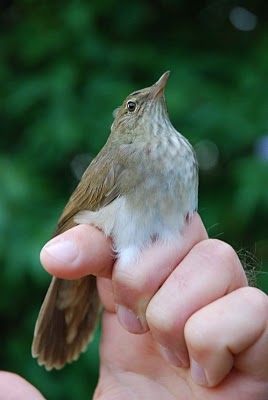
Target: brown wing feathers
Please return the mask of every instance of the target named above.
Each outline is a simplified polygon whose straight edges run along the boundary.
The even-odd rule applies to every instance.
[[[49,370],[53,368],[62,368],[66,362],[70,362],[74,360],[79,356],[80,352],[84,351],[93,334],[96,324],[100,307],[96,284],[96,278],[93,276],[87,276],[76,280],[65,280],[54,277],[53,278],[40,311],[38,319],[36,324],[32,349],[33,356],[38,358],[39,364],[44,365]],[[94,210],[111,202],[118,194],[118,188],[115,184],[118,180],[118,176],[122,171],[121,167],[114,168],[109,165],[101,165],[101,172],[106,171],[106,174],[102,175],[103,181],[100,181],[98,163],[95,159],[85,173],[81,181],[68,202],[59,220],[54,236],[60,234],[76,225],[73,219],[77,212],[84,210]],[[89,181],[89,177],[97,177],[94,181],[94,185]]]

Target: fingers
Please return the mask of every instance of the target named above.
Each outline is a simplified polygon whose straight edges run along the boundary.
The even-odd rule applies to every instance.
[[[40,260],[45,269],[51,274],[63,279],[76,279],[86,275],[91,274],[108,278],[111,278],[114,261],[111,244],[111,240],[106,238],[102,232],[93,226],[83,224],[75,227],[52,239],[45,245],[40,254]]]
[[[236,289],[247,285],[247,281],[243,270],[236,254],[230,246],[220,241],[208,239],[197,244],[182,261],[165,282],[149,303],[146,312],[147,321],[153,336],[158,343],[165,348],[173,364],[185,367],[189,365],[188,351],[186,345],[184,337],[184,330],[187,320],[197,311],[208,304],[231,292]]]
[[[119,268],[113,276],[114,284],[114,295],[117,303],[122,305],[128,315],[128,308],[134,311],[134,320],[138,321],[138,332],[140,324],[135,315],[135,309],[144,323],[145,331],[148,329],[145,316],[145,310],[150,299],[177,264],[197,242],[207,238],[207,234],[199,216],[196,213],[191,224],[186,227],[182,240],[178,244],[178,249],[168,247],[164,245],[156,244],[142,254],[139,265],[131,266],[127,273]],[[83,224],[73,228],[54,238],[45,245],[40,254],[41,263],[49,273],[63,279],[76,279],[88,274],[92,274],[101,277],[111,279],[114,260],[111,243],[101,231],[90,225]],[[111,301],[111,284],[104,279],[98,286],[103,304],[107,310],[115,310]],[[125,327],[124,318],[121,312],[121,322]],[[129,330],[133,332],[133,326],[128,326]]]
[[[39,391],[35,388],[28,382],[18,375],[10,372],[2,371],[0,373],[0,398],[7,400],[26,400],[24,399],[31,400],[44,400],[44,398]]]
[[[143,333],[149,330],[146,317],[146,310],[149,303],[152,298],[174,269],[181,261],[195,244],[207,238],[206,232],[198,214],[196,214],[190,224],[186,226],[181,238],[178,238],[178,246],[174,247],[168,246],[164,243],[154,243],[150,248],[143,251],[138,261],[132,265],[121,265],[120,260],[115,264],[112,277],[114,300],[117,306],[117,313],[119,321],[124,328],[133,333]]]
[[[259,381],[263,381],[267,382],[268,376],[268,330],[267,326],[268,308],[268,298],[264,293],[255,288],[246,287],[237,290],[223,297],[201,309],[193,315],[186,324],[185,331],[185,337],[191,360],[191,371],[193,380],[198,384],[210,386],[215,386],[224,379],[227,374],[234,368],[244,373],[249,376],[253,376]]]

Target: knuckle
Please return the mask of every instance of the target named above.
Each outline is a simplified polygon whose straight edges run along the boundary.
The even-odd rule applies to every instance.
[[[112,281],[113,291],[114,295],[114,299],[117,304],[121,304],[126,306],[136,312],[141,313],[145,313],[146,308],[149,301],[153,294],[152,289],[150,282],[145,275],[134,270],[120,270],[122,269],[118,270],[113,274]]]
[[[255,312],[260,318],[262,314],[266,321],[267,318],[268,312],[268,297],[264,292],[257,288],[251,287],[245,287],[240,289],[240,293],[245,297],[246,304],[250,304],[250,306],[253,310],[254,314]]]
[[[142,293],[146,293],[146,291],[148,291],[149,282],[148,281],[144,275],[134,270],[121,270],[113,274],[113,282],[117,289],[120,290],[120,288],[127,288],[131,293],[135,293],[138,295]]]
[[[211,340],[208,340],[210,336],[205,324],[201,323],[200,322],[198,317],[194,313],[194,315],[189,318],[189,319],[186,323],[184,332],[186,341],[191,348],[192,349],[196,352],[200,353],[200,354],[208,351],[208,350],[211,345]]]
[[[172,320],[169,315],[163,307],[156,301],[152,300],[148,305],[146,311],[146,318],[148,325],[149,326],[151,330],[161,331],[165,331],[165,332],[173,328],[171,327],[172,323]]]
[[[233,264],[239,261],[238,257],[235,251],[232,247],[232,246],[225,242],[221,241],[217,239],[208,239],[201,242],[197,245],[196,246],[196,250],[205,256],[209,256],[209,258],[215,258],[213,259],[218,260],[220,259],[225,261],[225,263],[229,264]]]

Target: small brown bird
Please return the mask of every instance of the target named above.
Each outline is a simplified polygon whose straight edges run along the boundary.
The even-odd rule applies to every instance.
[[[164,90],[169,75],[166,71],[153,86],[131,93],[116,112],[110,135],[105,145],[86,170],[78,186],[70,198],[60,218],[56,229],[55,236],[80,223],[88,223],[97,227],[113,239],[113,245],[120,263],[127,264],[134,263],[144,247],[149,246],[155,239],[169,243],[177,243],[187,218],[192,216],[197,207],[198,189],[198,169],[196,157],[191,145],[171,124],[165,103]],[[75,280],[65,280],[53,277],[38,317],[36,324],[32,348],[32,356],[38,358],[38,363],[45,366],[48,371],[53,368],[60,369],[67,363],[77,359],[80,353],[86,349],[88,343],[92,338],[99,314],[100,305],[94,276],[88,276]]]

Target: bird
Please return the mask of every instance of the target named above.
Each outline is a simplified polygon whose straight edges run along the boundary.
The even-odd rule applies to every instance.
[[[170,243],[176,245],[184,227],[198,208],[198,164],[194,149],[187,139],[172,126],[166,104],[164,91],[170,72],[166,71],[152,86],[131,93],[115,111],[110,134],[104,146],[85,171],[80,182],[67,203],[59,219],[55,232],[54,237],[79,224],[90,224],[102,230],[107,237],[111,237],[113,249],[119,262],[126,266],[137,261],[143,250],[155,241]],[[76,360],[92,340],[101,309],[96,283],[96,276],[90,275],[74,280],[67,280],[53,277],[37,318],[32,346],[32,354],[40,365],[44,365],[47,370],[60,369],[66,364]]]

